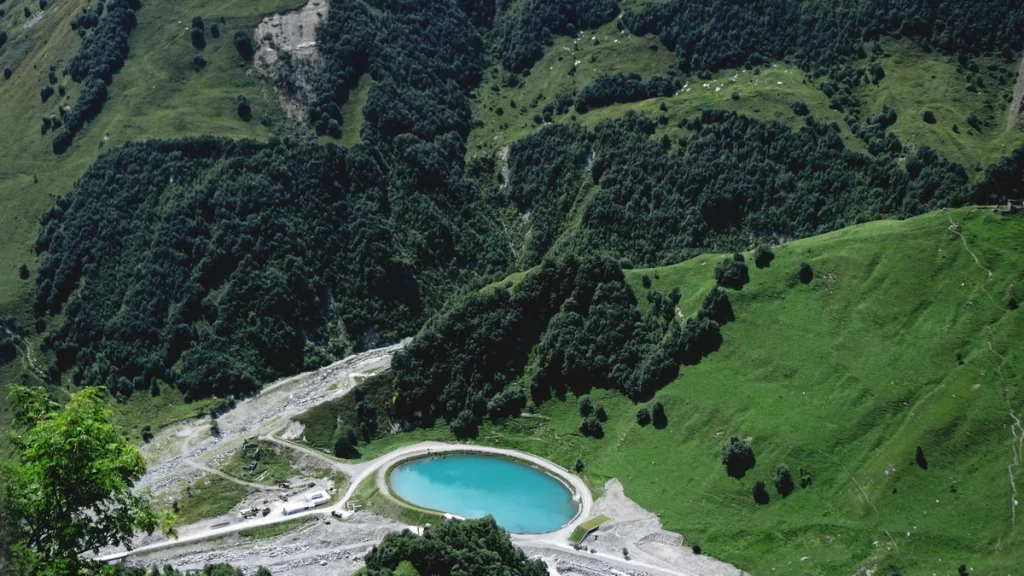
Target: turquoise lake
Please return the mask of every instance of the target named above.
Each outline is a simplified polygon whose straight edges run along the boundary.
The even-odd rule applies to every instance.
[[[394,493],[412,504],[468,518],[478,518],[491,514],[497,523],[511,533],[541,533],[557,530],[574,517],[578,509],[568,488],[551,476],[529,466],[500,458],[474,455],[452,455],[424,458],[400,465],[390,473],[390,485]]]

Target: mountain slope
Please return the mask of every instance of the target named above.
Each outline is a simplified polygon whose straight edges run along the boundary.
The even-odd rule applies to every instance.
[[[779,246],[769,268],[750,270],[751,281],[739,291],[728,290],[736,320],[722,326],[722,347],[694,366],[687,366],[653,398],[665,406],[667,427],[638,426],[635,416],[638,405],[619,392],[594,388],[589,397],[608,411],[602,440],[582,436],[575,396],[539,404],[537,417],[481,427],[477,442],[529,450],[570,468],[581,457],[588,482],[596,488],[612,476],[622,481],[630,498],[661,515],[662,522],[711,554],[753,573],[836,574],[862,570],[881,573],[952,573],[961,562],[980,574],[1009,574],[1024,560],[1020,513],[1013,516],[1011,479],[1021,487],[1020,445],[1024,432],[1017,421],[1024,410],[1024,383],[1021,379],[1019,341],[1024,335],[1024,317],[1009,301],[1021,299],[1024,259],[1014,247],[1024,240],[1024,221],[983,210],[964,209],[935,212],[908,220],[865,224]],[[706,255],[677,265],[625,272],[643,312],[648,305],[645,276],[659,293],[681,289],[680,314],[693,316],[714,284],[712,269],[721,256]],[[740,480],[728,477],[719,456],[731,435],[751,440],[757,465]],[[804,470],[813,481],[784,499],[770,485],[777,466],[786,464],[798,483]],[[756,480],[768,483],[771,503],[758,506],[750,495]],[[362,451],[367,456],[404,441],[401,434],[373,442]],[[813,267],[813,281],[803,285],[796,272],[803,261]],[[922,448],[927,470],[915,458],[917,446]],[[445,437],[445,428],[430,432]]]

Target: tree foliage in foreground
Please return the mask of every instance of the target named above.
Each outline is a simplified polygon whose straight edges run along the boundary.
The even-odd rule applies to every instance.
[[[81,557],[86,552],[96,553],[105,546],[130,546],[136,531],[151,533],[162,523],[146,497],[134,494],[131,489],[146,471],[142,454],[120,434],[111,422],[111,416],[99,389],[89,388],[74,394],[65,408],[55,404],[42,389],[13,386],[11,391],[15,422],[11,443],[14,449],[13,457],[0,464],[0,502],[3,506],[14,570],[23,574],[62,576],[89,569],[94,563]],[[173,516],[165,519],[164,529],[169,529]]]
[[[368,576],[392,576],[402,563],[409,563],[420,575],[445,576],[546,576],[548,572],[544,562],[539,559],[530,559],[519,549],[512,545],[507,533],[497,525],[492,517],[488,516],[479,520],[446,521],[426,529],[422,536],[415,535],[407,530],[388,534],[379,545],[375,546],[365,558]]]

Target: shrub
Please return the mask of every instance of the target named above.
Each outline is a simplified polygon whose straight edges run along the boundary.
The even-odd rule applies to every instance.
[[[1019,309],[1019,302],[1015,297],[1011,296],[1007,302],[1007,308],[1012,311]]]
[[[784,498],[791,494],[795,487],[791,474],[787,466],[783,464],[778,467],[773,477],[773,484],[780,495],[782,495]]]
[[[2,47],[6,42],[8,38],[7,32],[4,30],[0,30],[0,47]]]
[[[692,552],[696,555],[701,555],[702,553],[702,548],[699,543],[694,543],[691,547]]]
[[[740,94],[738,91],[734,90],[731,95],[731,99],[734,101],[738,101],[740,98]]]
[[[738,479],[743,478],[747,471],[755,467],[756,463],[756,459],[750,443],[734,435],[730,439],[728,444],[722,448],[722,464],[725,465],[728,475]]]
[[[239,118],[246,122],[251,121],[252,113],[251,106],[248,98],[240,94],[236,99],[236,110]]]
[[[637,423],[642,427],[646,426],[651,423],[651,413],[648,407],[641,407],[637,410],[636,417]]]
[[[358,442],[358,436],[355,430],[351,427],[347,427],[335,442],[333,450],[335,456],[341,458],[356,458],[360,455],[357,448]]]
[[[242,58],[247,61],[252,59],[254,54],[254,47],[250,36],[247,31],[239,30],[234,34],[234,43],[237,51]]]
[[[663,406],[660,401],[655,401],[651,408],[651,417],[654,427],[661,430],[667,426],[667,417]]]
[[[210,28],[211,35],[214,39],[218,39],[220,36],[220,30],[218,24],[215,23],[211,25],[211,30]]]
[[[608,418],[605,408],[601,405],[597,405],[594,413],[597,418],[600,422],[606,422]]]
[[[923,122],[930,124],[936,124],[936,118],[933,112],[927,109],[923,114]]]
[[[798,469],[798,473],[800,476],[800,486],[804,489],[812,485],[813,479],[811,473],[802,467]]]
[[[193,29],[197,29],[205,32],[205,28],[203,20],[200,16],[194,16],[191,25]]]
[[[590,416],[593,412],[593,405],[589,395],[584,395],[579,397],[578,402],[578,406],[579,414],[583,417]]]
[[[45,10],[48,6],[48,4],[47,0],[39,0],[39,6],[40,10]]]
[[[981,130],[980,121],[976,114],[973,113],[968,116],[967,120],[967,124],[979,131]]]
[[[55,92],[52,86],[46,86],[40,90],[41,99],[43,103],[47,102],[48,100]]]
[[[579,428],[580,432],[585,436],[597,438],[603,438],[603,429],[601,423],[592,415],[582,419]]]
[[[205,48],[206,44],[204,33],[202,29],[192,28],[190,33],[191,35],[191,42],[194,47],[198,50],[202,50]]]
[[[752,495],[755,502],[760,505],[768,504],[770,501],[770,497],[767,491],[763,480],[757,480],[752,489]]]
[[[916,451],[915,459],[920,468],[924,470],[928,470],[928,463],[923,452],[922,446],[917,446]]]
[[[734,312],[726,292],[719,287],[715,286],[704,299],[701,307],[700,314],[720,324],[724,324],[735,319]]]
[[[774,254],[769,246],[762,244],[757,246],[754,256],[755,266],[759,269],[767,268],[774,259]]]
[[[20,279],[25,280],[29,278],[30,274],[29,268],[26,264],[22,263],[18,268],[19,274]]]
[[[799,101],[792,103],[791,108],[794,113],[799,116],[807,116],[809,113],[809,109],[806,103]]]
[[[194,70],[198,71],[205,67],[207,63],[206,62],[204,57],[200,54],[195,54],[191,59],[191,64]]]
[[[585,466],[584,462],[581,458],[577,458],[574,468],[577,474],[578,473],[582,473],[582,470],[583,472]]]
[[[5,80],[10,79],[13,73],[12,69],[8,67],[5,67],[3,71],[3,75]]]
[[[719,286],[740,290],[745,284],[749,282],[749,274],[747,264],[728,257],[717,265],[714,272],[715,278]]]
[[[646,274],[645,274],[641,276],[642,286],[646,289],[650,289],[651,285],[651,281],[650,277]]]
[[[807,262],[802,262],[799,267],[798,275],[799,281],[805,284],[809,284],[813,279],[813,270],[811,266]]]

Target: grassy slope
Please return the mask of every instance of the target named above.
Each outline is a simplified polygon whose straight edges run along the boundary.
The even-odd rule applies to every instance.
[[[901,117],[893,129],[910,147],[929,146],[951,160],[970,168],[988,166],[1024,142],[1024,130],[1007,125],[1008,96],[1012,93],[1017,64],[986,58],[977,59],[987,86],[978,93],[967,92],[967,71],[959,70],[955,60],[935,54],[926,54],[911,41],[885,41],[884,54],[878,59],[888,75],[877,85],[867,85],[860,91],[865,119],[888,105],[897,109]],[[675,66],[675,56],[653,37],[642,38],[619,32],[613,22],[594,31],[582,32],[579,39],[559,37],[535,66],[522,87],[509,88],[502,85],[503,70],[498,66],[489,69],[474,102],[474,116],[483,122],[470,136],[469,155],[491,154],[540,128],[532,118],[560,92],[586,87],[600,74],[639,72],[645,78],[656,74],[667,75]],[[659,106],[666,104],[669,124],[658,129],[658,137],[665,132],[674,138],[684,134],[677,126],[679,119],[691,117],[706,108],[728,109],[764,120],[777,120],[797,129],[804,121],[792,113],[790,105],[797,100],[806,103],[817,120],[838,123],[846,146],[857,151],[866,152],[865,144],[853,135],[845,121],[845,114],[828,108],[828,97],[818,89],[821,79],[813,80],[795,66],[778,61],[756,75],[744,69],[721,71],[707,82],[691,77],[686,88],[674,96],[596,109],[574,119],[574,111],[556,118],[556,122],[575,122],[591,127],[602,121],[623,116],[629,110],[638,110],[655,119],[663,113]],[[973,112],[986,124],[980,134],[968,127],[966,119]],[[922,122],[923,111],[932,110],[939,120],[933,126]],[[526,114],[510,107],[510,101],[527,108]],[[574,76],[568,74],[575,61],[581,61]],[[731,99],[733,90],[739,92],[740,100]],[[952,132],[953,124],[959,124],[960,134]],[[590,38],[597,37],[600,42],[596,47]],[[539,95],[536,108],[530,106]],[[495,113],[500,106],[505,114]]]
[[[1024,562],[1024,537],[1010,528],[1008,467],[1013,457],[1009,409],[1024,413],[1018,342],[1024,334],[1024,314],[1003,309],[1005,292],[1024,281],[1024,260],[1015,249],[1024,239],[1024,220],[961,210],[928,214],[911,220],[870,223],[778,247],[771,268],[751,271],[752,283],[730,294],[738,320],[723,328],[724,347],[697,366],[684,368],[679,378],[656,395],[667,406],[667,429],[641,428],[634,422],[635,404],[615,392],[595,391],[591,398],[605,405],[610,416],[603,441],[580,437],[574,399],[540,407],[543,418],[522,418],[505,428],[484,427],[479,442],[528,450],[570,467],[581,456],[592,487],[611,477],[620,478],[631,498],[660,515],[665,526],[701,543],[708,552],[753,573],[822,574],[849,573],[862,566],[916,573],[952,574],[962,561],[981,574],[1006,574]],[[647,273],[658,291],[682,288],[681,311],[691,315],[713,283],[711,269],[720,256],[708,255],[675,266],[628,272],[642,304],[645,300],[639,278]],[[719,460],[720,448],[731,434],[751,437],[759,464],[740,481],[727,477]],[[795,475],[800,466],[813,473],[813,485],[782,500],[770,487],[774,467],[785,462]],[[749,491],[758,478],[768,482],[773,501],[767,506],[755,506]],[[796,281],[796,269],[802,260],[811,263],[817,274],[809,286]],[[960,239],[948,231],[950,217],[961,224],[968,246],[982,264],[976,264]],[[401,434],[366,448],[366,454],[401,443]],[[930,464],[927,472],[916,466],[913,453],[920,444]],[[990,281],[982,266],[994,271]]]

